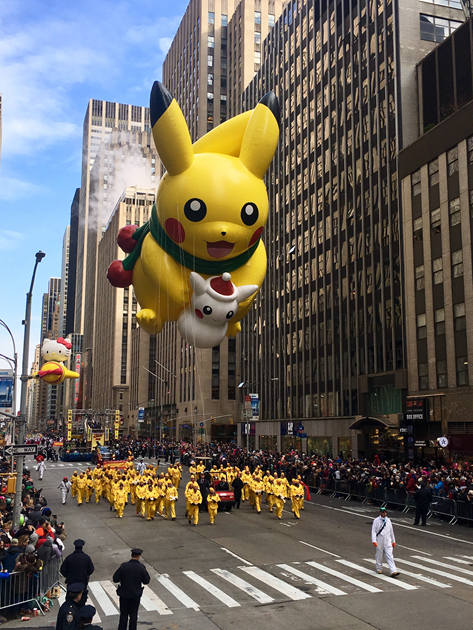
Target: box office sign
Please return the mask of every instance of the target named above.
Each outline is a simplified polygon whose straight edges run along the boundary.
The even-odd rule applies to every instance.
[[[411,422],[427,422],[429,419],[429,407],[427,398],[413,398],[406,401],[406,410],[404,416],[404,420]]]

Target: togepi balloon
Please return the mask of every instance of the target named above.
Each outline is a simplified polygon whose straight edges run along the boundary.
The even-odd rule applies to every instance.
[[[72,343],[68,340],[63,338],[58,338],[57,340],[49,339],[44,339],[41,354],[42,358],[46,361],[35,375],[49,384],[59,384],[68,378],[78,378],[79,374],[68,369],[64,364],[71,354]]]
[[[151,93],[150,112],[154,140],[161,159],[167,171],[160,183],[150,221],[141,227],[127,226],[120,231],[117,244],[130,255],[123,261],[113,261],[108,270],[108,279],[114,286],[127,287],[132,283],[141,309],[137,314],[138,323],[151,334],[158,333],[166,321],[175,321],[190,307],[192,298],[191,272],[195,272],[203,280],[229,273],[238,298],[233,316],[225,322],[226,331],[222,336],[223,322],[219,322],[219,340],[226,334],[233,336],[241,330],[240,320],[246,315],[256,292],[261,287],[266,271],[266,252],[261,237],[268,214],[268,196],[263,178],[275,151],[279,135],[279,109],[277,100],[272,91],[262,98],[256,107],[221,124],[193,144],[183,115],[177,103],[160,82],[155,82]],[[202,331],[202,321],[193,316],[194,327],[188,313],[180,321],[181,334],[193,344]],[[209,334],[208,344],[200,347],[211,347],[216,336],[207,324],[205,328]]]

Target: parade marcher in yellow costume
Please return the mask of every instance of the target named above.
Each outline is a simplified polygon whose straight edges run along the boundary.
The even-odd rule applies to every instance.
[[[213,487],[209,487],[209,493],[207,497],[207,501],[208,509],[210,524],[214,524],[216,515],[218,511],[218,505],[220,501],[220,498]]]
[[[293,483],[289,487],[289,495],[291,499],[291,509],[294,514],[295,518],[300,519],[300,514],[301,504],[303,500],[304,494],[304,489],[297,478],[293,480]]]
[[[83,472],[78,477],[76,486],[77,486],[77,500],[79,507],[82,503],[84,498],[85,498],[86,492],[87,480]]]
[[[150,480],[146,489],[145,499],[146,505],[146,520],[154,520],[156,512],[157,506],[157,491],[153,484],[154,483]]]
[[[103,480],[102,476],[97,475],[94,480],[94,489],[95,493],[96,503],[99,503],[103,493]]]
[[[167,482],[164,477],[164,473],[161,473],[160,477],[157,481],[157,510],[160,515],[164,517],[165,511],[165,502],[166,498]]]
[[[186,499],[188,500],[189,508],[188,515],[188,519],[189,525],[193,521],[194,526],[198,525],[199,511],[199,506],[202,502],[202,496],[197,483],[193,483],[186,492]]]
[[[185,489],[186,505],[186,517],[190,518],[189,517],[190,510],[189,506],[189,502],[187,498],[188,490],[189,490],[191,486],[195,484],[196,479],[195,475],[191,474],[190,479],[190,480],[186,485]]]
[[[77,483],[79,476],[77,471],[74,471],[72,476],[70,480],[71,484],[71,496],[75,498],[77,495]]]
[[[255,505],[257,513],[261,513],[261,507],[262,497],[264,489],[264,485],[261,477],[256,477],[253,481],[252,485],[252,489],[254,496]]]
[[[94,489],[94,481],[93,481],[91,473],[89,473],[86,478],[86,482],[85,497],[86,503],[89,503]]]
[[[146,504],[145,500],[146,494],[146,483],[142,480],[136,485],[136,515],[142,517],[145,515],[145,508]]]
[[[166,498],[165,500],[166,514],[165,518],[174,520],[176,519],[175,504],[178,498],[178,492],[176,486],[168,482],[166,490]]]
[[[117,518],[123,518],[123,514],[127,498],[127,491],[124,486],[123,482],[120,482],[114,493],[114,505],[116,512]]]
[[[245,468],[241,474],[241,479],[244,485],[242,491],[242,501],[248,501],[250,497],[249,489],[249,485],[251,476],[248,467],[245,467]]]
[[[274,495],[274,503],[276,510],[276,515],[278,519],[281,519],[284,506],[285,500],[287,496],[286,486],[282,479],[275,479],[273,487]]]

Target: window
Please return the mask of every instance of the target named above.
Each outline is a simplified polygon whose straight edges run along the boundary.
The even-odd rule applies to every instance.
[[[417,217],[419,218],[414,219],[413,226],[414,233],[419,232],[417,231],[422,231],[423,227],[423,218],[421,217]],[[414,234],[415,239],[416,238],[416,234]]]
[[[463,23],[461,22],[455,21],[424,14],[420,14],[420,39],[426,41],[441,42],[445,39],[457,28]]]
[[[214,48],[215,44],[215,38],[212,36],[208,36],[208,47],[210,48]]]
[[[461,249],[451,253],[452,261],[452,277],[455,278],[463,276],[463,253]]]
[[[213,67],[213,55],[208,55],[208,67]]]
[[[255,50],[259,51],[260,50],[261,42],[261,33],[259,32],[255,32],[254,36]]]
[[[458,197],[449,201],[449,214],[450,226],[452,227],[461,223],[460,199]]]
[[[437,386],[440,388],[444,388],[448,386],[447,375],[447,362],[444,360],[438,360],[436,366],[437,364]]]
[[[443,281],[443,261],[442,257],[440,257],[433,260],[433,281],[434,285],[437,284],[441,284]]]
[[[229,338],[228,341],[228,400],[235,400],[236,384],[236,338]]]
[[[424,265],[420,265],[415,268],[415,272],[416,290],[420,290],[424,289]]]
[[[437,208],[431,211],[431,229],[438,231],[440,231],[441,223],[440,208]]]
[[[220,383],[220,350],[219,346],[217,346],[212,348],[212,370],[211,393],[211,398],[215,400],[215,399],[219,399],[220,395],[219,387]]]
[[[216,13],[208,11],[208,20],[209,24],[214,24],[215,22],[215,14]]]
[[[254,69],[255,71],[259,70],[261,61],[261,54],[259,51],[255,51],[254,54]]]
[[[441,309],[436,309],[434,314],[435,320],[435,334],[438,335],[444,335],[445,333],[445,312],[444,308],[439,308]]]
[[[465,305],[464,303],[457,303],[459,304],[454,304],[453,308],[454,316],[454,325],[455,331],[462,331],[466,329]]]
[[[467,139],[467,155],[468,163],[471,164],[473,163],[473,136],[472,136]]]
[[[458,147],[454,147],[454,148],[447,152],[447,172],[449,176],[453,175],[454,173],[458,172]]]
[[[208,73],[208,84],[209,86],[213,86],[213,81],[214,77],[213,73]]]
[[[454,9],[462,10],[462,6],[460,0],[426,0],[424,1],[429,2],[436,5],[443,6],[447,6]]]
[[[275,18],[274,14],[268,14],[268,27],[271,28],[275,25]]]
[[[466,356],[456,358],[456,366],[457,386],[463,386],[468,385],[468,361]]]
[[[419,388],[420,390],[424,390],[428,389],[428,367],[427,363],[419,363],[418,366],[419,384]]]
[[[224,27],[228,26],[228,18],[227,14],[221,14],[221,26]]]
[[[420,341],[420,339],[424,339],[427,337],[426,318],[426,313],[417,315],[417,336]]]
[[[256,25],[260,25],[261,23],[261,12],[259,11],[255,11],[254,14],[254,22]]]
[[[436,159],[431,162],[430,162],[428,166],[429,182],[429,186],[431,187],[439,183],[439,170],[438,159]]]
[[[412,172],[411,180],[412,192],[412,196],[415,196],[421,193],[421,173],[419,168],[418,170],[413,173]]]

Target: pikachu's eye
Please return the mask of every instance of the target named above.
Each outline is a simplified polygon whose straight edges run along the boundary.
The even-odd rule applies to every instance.
[[[244,224],[250,226],[254,224],[258,219],[259,213],[256,204],[250,202],[245,204],[242,208],[241,213],[241,217]]]
[[[205,203],[201,199],[193,198],[188,200],[185,204],[184,209],[184,213],[187,218],[191,221],[196,222],[200,221],[206,216],[207,210]]]

